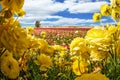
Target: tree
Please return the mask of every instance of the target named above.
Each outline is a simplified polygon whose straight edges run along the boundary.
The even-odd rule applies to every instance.
[[[40,25],[40,21],[36,21],[35,23],[35,27],[40,27],[41,23]]]

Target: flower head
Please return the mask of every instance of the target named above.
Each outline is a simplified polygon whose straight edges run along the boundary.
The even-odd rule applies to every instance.
[[[114,10],[113,8],[112,13],[112,18],[116,20],[120,19],[120,11]]]
[[[82,75],[80,74],[84,73],[88,71],[87,65],[88,67],[88,62],[76,60],[77,61],[74,61],[72,66],[73,70],[73,72],[77,75]]]
[[[19,65],[17,61],[17,59],[16,61],[13,57],[9,56],[10,57],[3,57],[1,61],[0,68],[2,73],[6,76],[11,79],[15,79],[19,76],[20,70]]]
[[[99,22],[101,19],[101,14],[99,13],[94,13],[93,18],[94,23],[95,22]]]
[[[106,76],[100,73],[92,73],[88,74],[84,74],[80,77],[78,77],[74,80],[109,80]]]
[[[110,16],[111,14],[111,9],[112,11],[111,7],[106,4],[103,4],[100,9],[102,15],[105,16]]]
[[[40,65],[40,70],[44,70],[43,71],[47,69],[48,67],[49,69],[52,63],[52,61],[50,57],[51,56],[48,56],[44,54],[39,54],[41,55],[37,56],[37,61],[36,59],[35,64]]]

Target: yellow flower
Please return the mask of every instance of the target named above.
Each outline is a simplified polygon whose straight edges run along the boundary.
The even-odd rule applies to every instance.
[[[78,38],[74,38],[71,43],[70,46],[70,51],[73,52],[75,51],[73,50],[79,50],[79,43],[81,45],[85,45],[85,42],[83,38],[77,37]]]
[[[39,54],[41,55],[37,56],[37,61],[36,59],[35,64],[40,65],[40,70],[46,70],[48,67],[49,69],[52,63],[52,61],[50,57],[51,56],[48,56],[44,54]]]
[[[65,50],[66,49],[59,45],[55,45],[53,46],[54,50],[59,51]]]
[[[116,24],[119,26],[120,26],[120,21]]]
[[[41,52],[46,52],[44,51],[48,48],[48,44],[47,41],[43,39],[39,39],[39,42],[40,46],[39,47]]]
[[[75,78],[75,80],[109,80],[106,76],[100,73],[92,73],[88,74],[84,74],[80,77]]]
[[[54,50],[53,46],[48,46],[48,47],[45,51],[45,53],[51,56],[54,54]]]
[[[111,5],[113,9],[115,9],[119,11],[120,9],[120,1],[118,0],[111,0]]]
[[[118,29],[120,32],[120,20],[117,24]]]
[[[75,34],[78,34],[80,32],[77,30],[76,29]]]
[[[67,51],[60,51],[60,57],[65,57],[63,56],[67,55]]]
[[[0,36],[0,42],[7,50],[11,52],[16,56],[23,55],[24,51],[28,48],[29,42],[29,40],[28,40],[26,31],[22,28],[18,26],[9,24],[5,24],[2,26],[0,26],[0,28],[3,27],[7,27],[3,29]]]
[[[120,11],[114,10],[113,8],[112,13],[112,15],[113,19],[117,20],[120,19]]]
[[[13,10],[16,12],[23,7],[24,1],[25,0],[2,0],[2,4],[1,2],[3,10],[5,8]]]
[[[40,44],[39,39],[40,38],[36,38],[36,37],[29,34],[27,36],[29,42],[29,46],[28,44],[29,48],[34,48],[39,49]]]
[[[42,73],[42,77],[47,78],[48,78],[48,77],[47,73],[44,73],[43,75]]]
[[[1,11],[1,15],[5,16],[3,17],[7,19],[14,17],[12,16],[14,16],[14,12],[12,10],[8,9],[5,9]]]
[[[11,79],[16,79],[19,75],[20,70],[18,62],[12,57],[8,56],[10,57],[6,57],[2,58],[0,68],[2,73],[6,76]]]
[[[4,59],[6,57],[12,57],[12,53],[7,50],[2,54],[2,57],[1,55],[0,60]]]
[[[89,49],[86,45],[87,43],[85,39],[84,38],[80,38],[78,37],[76,38],[71,42],[70,47],[70,53],[73,55],[77,55],[83,57],[81,58],[85,58],[88,59],[89,57]]]
[[[120,8],[120,1],[119,0],[115,0],[116,2],[116,6],[119,6]]]
[[[72,66],[73,70],[73,72],[77,75],[81,75],[83,73],[87,72],[88,70],[87,66],[89,65],[88,62],[83,61],[79,61],[77,60],[75,61],[74,61]]]
[[[104,16],[110,16],[111,14],[111,10],[112,10],[110,6],[107,5],[109,4],[103,4],[100,9],[101,14]]]
[[[20,9],[17,14],[20,18],[21,17],[25,15],[27,13],[22,9]]]
[[[34,28],[30,26],[26,27],[26,30],[28,34],[33,34],[34,32]]]
[[[90,55],[92,56],[90,56],[93,61],[99,61],[104,59],[108,56],[108,52],[101,50],[97,50],[93,49],[93,51],[92,49]]]
[[[45,31],[43,31],[40,33],[43,38],[45,38],[47,34]]]
[[[99,22],[101,19],[101,14],[99,13],[94,13],[93,18],[94,23],[95,22]]]
[[[95,27],[95,28],[90,29],[87,33],[85,37],[85,39],[89,41],[90,42],[92,42],[98,45],[103,45],[103,44],[107,46],[108,44],[109,46],[111,42],[111,38],[110,35],[109,35],[107,30],[103,28],[99,27],[100,28]],[[103,33],[104,33],[104,34],[103,35]]]
[[[117,27],[113,26],[109,26],[108,29],[109,34],[113,34],[117,31]]]

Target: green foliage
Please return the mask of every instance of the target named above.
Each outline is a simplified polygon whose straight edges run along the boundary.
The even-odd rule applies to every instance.
[[[104,66],[103,67],[102,71],[101,72],[107,76],[110,80],[120,80],[120,58],[116,57],[116,61],[114,61],[110,58],[108,59],[108,63]]]

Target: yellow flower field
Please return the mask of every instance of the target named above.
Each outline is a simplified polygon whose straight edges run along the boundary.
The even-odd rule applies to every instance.
[[[100,9],[100,13],[95,13],[93,16],[93,21],[98,22],[100,22],[102,16],[109,16],[113,18],[117,23],[116,25],[108,25],[101,27],[94,27],[87,31],[84,35],[80,37],[78,34],[80,32],[76,31],[75,34],[78,35],[73,38],[71,36],[69,40],[65,36],[61,38],[64,39],[63,43],[59,44],[54,44],[56,43],[50,44],[46,38],[48,34],[45,32],[41,32],[41,34],[37,35],[34,34],[34,28],[30,27],[28,27],[25,29],[21,26],[18,20],[14,18],[14,14],[15,14],[19,17],[25,16],[25,12],[22,8],[24,4],[24,0],[1,0],[0,3],[2,7],[2,9],[0,12],[0,44],[0,80],[120,80],[120,21],[119,23],[120,17],[120,4],[119,0],[111,0],[111,5],[107,5],[107,4],[102,5]],[[55,41],[60,41],[60,39],[54,37],[55,35],[53,37]],[[64,47],[64,45],[68,46],[68,48]]]

